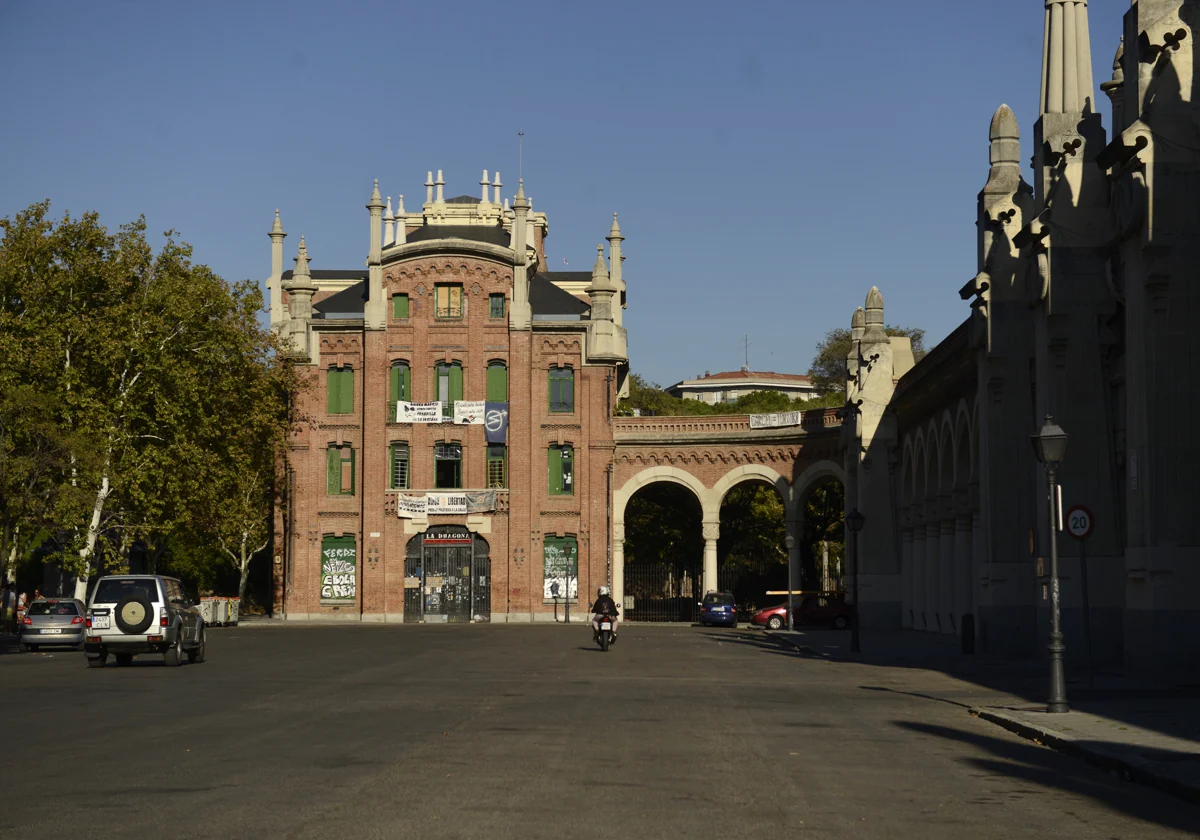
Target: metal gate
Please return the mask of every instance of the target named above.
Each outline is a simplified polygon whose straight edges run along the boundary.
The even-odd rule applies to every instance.
[[[409,540],[405,571],[405,622],[452,623],[485,622],[490,620],[490,560],[487,541],[462,526],[435,526]]]
[[[685,561],[641,563],[636,561],[626,564],[624,574],[624,607],[622,613],[625,620],[651,622],[694,622],[698,620],[698,603],[703,594],[703,563]]]
[[[788,569],[786,561],[775,558],[759,558],[749,562],[727,560],[718,567],[718,587],[720,591],[733,593],[739,612],[743,614],[750,613],[761,607],[775,604],[779,599],[766,596],[767,591],[786,589]]]

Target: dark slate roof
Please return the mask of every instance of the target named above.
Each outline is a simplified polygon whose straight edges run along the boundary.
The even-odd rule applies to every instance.
[[[555,283],[562,282],[585,282],[590,284],[592,277],[592,271],[547,271],[538,273],[544,277]]]
[[[320,313],[322,317],[330,319],[355,319],[362,318],[364,314],[364,304],[369,290],[365,279],[318,302],[313,304],[313,310]]]
[[[500,226],[480,225],[424,225],[406,235],[406,244],[410,243],[449,238],[457,238],[486,243],[510,248],[511,240],[510,234]]]
[[[355,278],[361,280],[366,280],[368,277],[368,270],[310,270],[311,277],[315,280],[319,280],[324,279],[328,280],[349,279]],[[294,270],[287,270],[281,274],[281,280],[287,280],[293,278]]]
[[[529,295],[532,315],[546,317],[552,320],[559,316],[566,320],[578,319],[590,310],[589,304],[556,286],[549,278],[556,274],[564,274],[564,272],[535,273],[531,278]],[[569,272],[574,275],[579,272]]]
[[[445,203],[450,204],[476,204],[480,203],[480,199],[470,195],[460,195],[445,200]]]

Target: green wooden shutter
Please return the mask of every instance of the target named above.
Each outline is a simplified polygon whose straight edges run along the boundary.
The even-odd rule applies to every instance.
[[[492,364],[488,366],[487,375],[486,400],[493,402],[507,402],[507,368],[502,364]]]
[[[350,368],[345,368],[341,371],[343,380],[340,391],[342,402],[341,413],[348,414],[353,413],[354,391],[354,371]]]
[[[411,372],[410,368],[407,364],[402,366],[401,385],[401,394],[400,399],[407,401],[411,400]]]
[[[341,495],[341,460],[340,449],[331,445],[327,450],[327,495]]]
[[[568,367],[565,371],[565,376],[563,382],[563,390],[562,399],[567,408],[567,412],[573,412],[574,408],[574,370]]]
[[[356,491],[356,451],[351,447],[350,454],[350,491],[349,495],[355,495]]]
[[[388,487],[395,490],[395,464],[396,446],[393,444],[388,446]]]
[[[548,449],[548,491],[550,495],[562,495],[562,451],[556,446]]]
[[[451,365],[449,375],[449,383],[450,403],[451,408],[455,402],[463,399],[463,371],[461,365]]]
[[[335,368],[329,368],[327,371],[327,414],[333,414],[338,413],[341,404],[340,393],[340,382],[339,371]]]
[[[389,412],[386,422],[395,422],[397,418],[396,404],[398,400],[402,399],[401,395],[402,379],[402,372],[399,366],[393,364],[390,369],[389,388]]]
[[[393,296],[392,300],[393,304],[393,318],[400,319],[409,317],[409,299],[407,294],[398,294]]]

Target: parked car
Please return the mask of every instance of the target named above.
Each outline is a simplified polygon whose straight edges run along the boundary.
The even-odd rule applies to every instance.
[[[89,667],[102,667],[111,653],[119,665],[129,665],[135,655],[151,653],[162,656],[164,665],[181,665],[185,654],[191,663],[203,662],[206,651],[205,626],[195,600],[188,595],[178,579],[155,575],[104,576],[97,583],[88,606],[84,647]]]
[[[820,596],[804,596],[796,609],[795,626],[831,626],[836,629],[844,629],[848,627],[853,615],[853,607],[834,594]],[[787,627],[787,603],[765,608],[757,612],[752,619],[752,624],[776,630]]]
[[[719,625],[724,625],[737,628],[736,603],[732,593],[722,593],[710,592],[699,602],[700,610],[699,622],[702,626]]]
[[[84,642],[85,620],[85,611],[83,602],[73,599],[37,599],[29,605],[19,628],[19,640],[21,651],[35,651],[43,647],[77,647]]]

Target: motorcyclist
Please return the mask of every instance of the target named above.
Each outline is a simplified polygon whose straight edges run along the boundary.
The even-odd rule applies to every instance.
[[[612,625],[612,641],[616,640],[619,619],[617,606],[614,601],[607,586],[601,586],[598,590],[596,600],[591,608],[593,614],[592,625],[595,635],[599,633],[601,617],[608,617]]]

